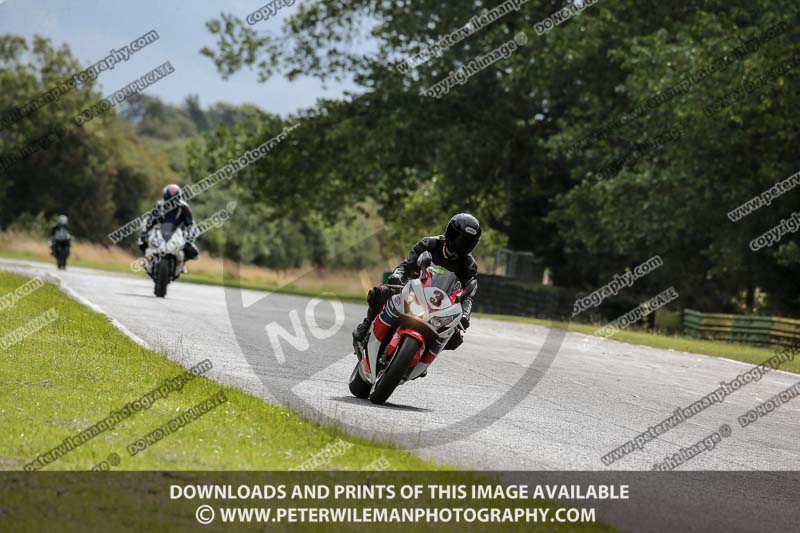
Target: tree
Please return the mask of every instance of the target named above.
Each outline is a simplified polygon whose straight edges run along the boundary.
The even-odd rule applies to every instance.
[[[82,111],[94,105],[102,98],[91,80],[63,93],[57,98],[15,120],[15,108],[25,108],[26,104],[55,87],[81,70],[81,65],[72,55],[68,47],[54,48],[49,40],[36,36],[30,45],[22,37],[0,35],[0,109],[4,109],[0,136],[0,157],[14,159],[13,164],[0,166],[0,228],[4,228],[21,216],[69,214],[74,232],[80,237],[107,243],[106,235],[119,225],[140,214],[144,204],[152,199],[152,184],[171,173],[162,155],[138,142],[127,124],[119,121],[115,111],[111,109],[79,127],[71,120]],[[51,143],[21,157],[16,156],[30,144],[48,135]]]
[[[797,92],[787,90],[797,71],[773,79],[750,101],[710,116],[704,110],[761,66],[788,59],[796,49],[796,7],[789,0],[661,2],[653,0],[637,3],[636,10],[620,3],[596,3],[540,36],[535,29],[544,17],[565,7],[558,1],[531,1],[404,74],[393,67],[500,2],[369,1],[363,2],[318,0],[304,3],[278,36],[262,35],[229,13],[207,23],[218,44],[203,51],[226,77],[245,67],[255,68],[263,80],[279,72],[291,78],[310,74],[321,79],[353,78],[364,92],[324,103],[296,118],[305,124],[293,150],[270,162],[282,172],[254,175],[252,185],[268,197],[294,204],[294,185],[318,199],[303,197],[300,203],[325,209],[324,199],[334,197],[348,203],[354,192],[377,199],[387,220],[403,216],[397,206],[436,176],[444,205],[459,205],[479,211],[489,226],[506,234],[511,247],[535,251],[554,272],[557,283],[588,288],[658,253],[667,265],[636,286],[648,292],[674,284],[688,306],[737,308],[744,293],[756,287],[768,288],[770,308],[788,312],[795,297],[783,298],[779,286],[795,286],[780,248],[757,256],[747,249],[747,242],[769,226],[755,218],[739,225],[726,220],[726,212],[799,168],[797,156],[785,148],[797,142]],[[687,90],[674,91],[639,117],[637,104],[680,84],[720,54],[730,54],[750,38],[783,21],[790,29]],[[439,99],[419,95],[474,59],[508,42],[523,31],[528,43],[505,59],[481,70]],[[602,135],[594,134],[625,114],[638,116]],[[763,211],[774,223],[786,212],[776,209]],[[302,154],[314,154],[311,163]]]

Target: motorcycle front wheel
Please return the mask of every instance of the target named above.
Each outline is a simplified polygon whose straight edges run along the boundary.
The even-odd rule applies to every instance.
[[[354,396],[361,399],[365,399],[369,397],[371,388],[371,384],[363,379],[360,374],[359,369],[360,362],[357,362],[351,375],[349,383],[349,390]]]
[[[173,270],[171,258],[165,258],[158,263],[155,279],[155,296],[162,298],[166,296],[167,288]]]
[[[416,339],[406,335],[402,340],[391,360],[386,368],[378,375],[369,397],[371,402],[377,404],[383,404],[391,395],[399,384],[415,355],[422,344]]]

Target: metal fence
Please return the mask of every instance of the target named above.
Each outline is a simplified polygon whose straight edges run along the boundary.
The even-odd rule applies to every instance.
[[[684,312],[684,329],[686,333],[694,337],[733,342],[741,342],[762,345],[792,345],[800,342],[800,320],[779,317],[710,313],[705,313],[687,308]]]

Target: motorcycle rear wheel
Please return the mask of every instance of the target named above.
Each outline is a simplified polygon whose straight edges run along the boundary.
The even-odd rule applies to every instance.
[[[62,246],[56,246],[54,252],[56,258],[57,264],[57,269],[65,269],[67,260],[68,253],[66,249]]]
[[[386,368],[378,375],[369,397],[371,402],[377,404],[382,404],[386,402],[399,384],[406,372],[410,364],[421,345],[418,340],[409,336],[405,336],[402,340],[391,360]]]

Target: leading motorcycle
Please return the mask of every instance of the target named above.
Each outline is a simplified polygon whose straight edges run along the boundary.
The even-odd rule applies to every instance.
[[[51,254],[55,257],[57,264],[57,268],[62,270],[66,269],[67,259],[70,255],[71,239],[72,238],[69,232],[63,227],[58,227],[53,235],[51,239]]]
[[[371,325],[368,335],[363,342],[354,341],[354,348],[358,361],[351,374],[349,388],[354,396],[379,404],[385,403],[398,386],[427,374],[427,369],[437,356],[430,349],[435,345],[442,348],[459,328],[463,312],[461,302],[474,294],[478,283],[473,279],[463,289],[456,275],[440,266],[431,264],[431,253],[425,252],[418,258],[419,278],[409,280],[405,285],[388,285],[399,292],[399,316],[394,327],[390,328],[377,316]]]
[[[148,246],[145,252],[145,256],[142,264],[145,270],[155,283],[154,293],[156,297],[166,297],[168,284],[178,279],[183,271],[185,259],[183,250],[186,243],[186,238],[183,230],[168,222],[157,224],[149,231],[147,239]]]

